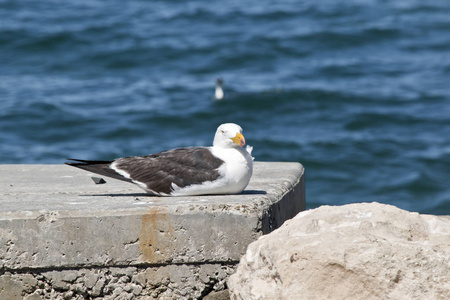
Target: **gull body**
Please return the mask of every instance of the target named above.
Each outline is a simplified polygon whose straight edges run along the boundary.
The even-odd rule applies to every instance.
[[[214,136],[213,147],[195,147],[179,148],[144,156],[134,156],[121,158],[111,161],[91,161],[71,159],[67,164],[87,171],[133,183],[151,194],[163,196],[179,196],[213,194],[236,194],[242,192],[248,184],[253,172],[253,159],[249,151],[243,148],[246,140],[242,134],[242,129],[238,124],[227,123],[219,126]]]

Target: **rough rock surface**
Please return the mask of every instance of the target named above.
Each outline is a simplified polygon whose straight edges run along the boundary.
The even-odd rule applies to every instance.
[[[6,272],[0,275],[0,299],[17,300],[36,300],[40,299],[71,300],[96,299],[113,300],[141,300],[159,299],[163,300],[176,299],[184,300],[211,297],[208,299],[222,299],[216,295],[227,295],[228,291],[223,291],[226,286],[226,280],[230,274],[234,272],[234,264],[227,265],[221,264],[198,264],[194,265],[172,265],[156,267],[139,267],[107,268],[55,270],[24,273],[20,272]]]
[[[392,206],[375,203],[364,203],[341,206],[325,206],[300,213],[277,230],[250,244],[246,253],[242,259],[235,274],[231,276],[228,282],[232,299],[395,299],[450,299],[450,220],[446,218],[407,212]]]

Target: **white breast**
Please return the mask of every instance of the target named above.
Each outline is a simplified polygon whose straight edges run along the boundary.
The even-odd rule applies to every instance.
[[[223,90],[220,86],[216,86],[215,93],[215,98],[218,100],[222,100],[224,96],[224,94]]]
[[[171,195],[176,196],[187,195],[210,194],[236,194],[242,192],[248,184],[252,175],[253,167],[252,169],[253,161],[251,156],[244,148],[233,148],[209,147],[208,149],[217,157],[223,160],[224,162],[218,169],[220,176],[217,180],[205,182],[201,184],[192,185],[182,188],[175,185],[172,186],[174,190]]]
[[[247,186],[250,179],[252,175],[253,167],[253,160],[250,154],[244,149],[239,147],[235,148],[224,148],[212,147],[211,150],[213,154],[224,161],[224,163],[219,169],[219,173],[223,176],[223,180],[225,184],[229,190],[233,190],[233,193],[239,193]]]

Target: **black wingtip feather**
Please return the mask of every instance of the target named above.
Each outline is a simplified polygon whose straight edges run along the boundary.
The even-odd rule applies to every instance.
[[[132,182],[132,180],[121,175],[114,170],[109,167],[113,161],[94,161],[88,160],[70,159],[66,159],[73,162],[65,162],[65,164],[74,167],[90,172],[98,174],[116,179],[121,180],[128,182]]]
[[[88,160],[84,160],[67,158],[67,160],[71,161],[73,162],[65,162],[65,164],[74,166],[75,165],[86,165],[103,164],[109,164],[113,162],[113,161]]]

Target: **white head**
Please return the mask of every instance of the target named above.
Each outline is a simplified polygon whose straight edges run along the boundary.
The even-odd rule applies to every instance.
[[[226,123],[219,126],[214,137],[213,146],[220,147],[230,148],[235,147],[243,147],[245,144],[245,139],[242,133],[242,129],[239,125],[231,123]]]

